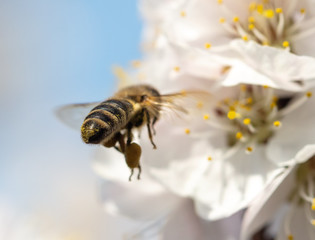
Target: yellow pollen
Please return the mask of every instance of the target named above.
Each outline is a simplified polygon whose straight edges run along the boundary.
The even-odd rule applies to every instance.
[[[281,127],[282,123],[281,122],[277,120],[278,121],[274,121],[273,124],[275,127]]]
[[[262,14],[264,10],[264,8],[263,4],[259,4],[259,6],[258,4],[256,9],[258,13]]]
[[[247,104],[251,104],[253,101],[254,100],[250,97],[246,99]]]
[[[268,9],[264,11],[263,12],[263,16],[267,18],[273,18],[274,16],[274,11],[272,9]]]
[[[187,135],[190,134],[190,129],[186,128],[185,131],[185,132]]]
[[[209,114],[205,114],[203,117],[204,120],[208,120],[210,118]]]
[[[270,87],[267,85],[263,85],[264,90],[265,89],[268,89]]]
[[[312,97],[312,92],[310,91],[306,93],[306,95],[308,98]]]
[[[249,118],[245,118],[243,121],[243,122],[245,125],[249,125],[251,123],[251,119]]]
[[[254,23],[255,22],[255,18],[253,16],[249,16],[251,17],[248,17],[248,22],[250,23]]]
[[[248,27],[249,30],[253,30],[255,27],[255,25],[253,24],[249,24]]]
[[[242,39],[245,41],[248,41],[248,37],[249,36],[245,35],[243,37],[242,35]]]
[[[210,161],[212,160],[212,157],[210,156],[208,156],[207,160]]]
[[[300,11],[301,14],[305,14],[306,11],[305,8],[301,8]]]
[[[180,71],[180,67],[179,66],[175,66],[173,69],[174,71],[179,72]]]
[[[241,92],[242,91],[244,92],[247,91],[247,86],[245,85],[240,85]]]
[[[239,140],[240,139],[244,136],[243,135],[241,132],[237,132],[235,136],[237,140],[238,139]]]
[[[211,44],[210,43],[206,43],[205,46],[206,49],[210,49],[211,48]]]
[[[220,18],[219,21],[220,23],[224,23],[225,22],[225,18]]]
[[[254,11],[256,8],[256,4],[257,3],[253,2],[249,4],[249,11]]]
[[[294,240],[294,238],[292,234],[291,234],[287,236],[288,240]]]
[[[228,112],[227,117],[231,120],[233,120],[237,118],[240,118],[242,116],[240,114],[232,110]]]
[[[278,13],[278,14],[283,12],[282,8],[276,8],[276,13]]]
[[[181,11],[180,13],[181,17],[185,17],[186,16],[186,12],[185,11]]]
[[[217,0],[218,5],[219,4],[222,4],[223,2],[223,0]]]
[[[204,104],[202,103],[204,102],[199,101],[198,103],[197,101],[196,107],[200,109],[202,108]]]
[[[313,198],[312,201],[312,208],[311,206],[312,210],[314,210],[315,212],[315,198]]]
[[[290,45],[288,41],[284,41],[282,44],[282,46],[286,48],[290,46],[288,45]]]
[[[133,60],[131,63],[131,65],[135,68],[137,68],[141,66],[141,61],[137,60]]]
[[[247,147],[246,150],[247,153],[249,153],[253,152],[253,148],[251,147]]]
[[[233,19],[234,22],[239,22],[239,17],[237,16],[236,15]]]

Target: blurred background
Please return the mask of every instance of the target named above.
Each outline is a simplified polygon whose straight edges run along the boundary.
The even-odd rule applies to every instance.
[[[115,90],[115,80],[111,72],[111,65],[116,64],[128,67],[130,60],[140,59],[141,24],[136,1],[117,0],[113,1],[93,0],[0,0],[0,106],[1,110],[0,129],[0,239],[69,239],[120,239],[119,234],[124,228],[128,228],[127,220],[118,219],[103,212],[99,203],[97,178],[90,165],[90,161],[93,148],[83,144],[80,138],[80,133],[67,128],[54,115],[54,110],[57,106],[69,103],[90,102],[104,99]],[[117,221],[120,225],[120,229],[115,228]]]

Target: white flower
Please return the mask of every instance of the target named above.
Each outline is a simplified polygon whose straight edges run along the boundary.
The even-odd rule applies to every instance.
[[[304,163],[288,168],[282,175],[278,176],[262,194],[258,196],[256,200],[252,203],[245,214],[242,229],[242,239],[249,239],[253,233],[266,224],[270,223],[273,218],[277,218],[280,223],[276,224],[276,239],[293,239],[310,240],[315,238],[315,184],[314,153],[315,145],[311,145],[313,146],[304,152],[314,157],[307,158],[296,156],[300,161],[304,161]],[[280,210],[286,212],[279,217]]]
[[[300,1],[292,0],[287,3],[283,1],[263,1],[259,2],[239,1],[228,1],[190,0],[176,1],[177,5],[173,3],[171,7],[163,0],[158,9],[165,7],[165,18],[155,22],[161,32],[165,33],[171,42],[182,48],[182,52],[188,51],[193,53],[194,57],[190,54],[186,61],[191,60],[192,65],[199,57],[205,59],[208,54],[208,63],[214,56],[219,55],[227,67],[231,67],[223,84],[227,86],[236,85],[240,83],[267,85],[271,87],[295,91],[305,90],[307,84],[314,84],[314,76],[315,56],[312,46],[315,33],[313,1]],[[198,67],[203,77],[208,68],[205,64]],[[152,8],[150,13],[154,15]],[[208,70],[209,76],[212,72]]]

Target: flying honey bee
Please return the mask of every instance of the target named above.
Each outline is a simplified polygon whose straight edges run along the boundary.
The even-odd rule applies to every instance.
[[[162,110],[173,110],[185,113],[187,112],[185,108],[178,104],[177,100],[187,96],[188,92],[183,92],[161,95],[157,89],[150,85],[143,84],[126,87],[120,90],[112,97],[99,103],[77,104],[67,105],[62,107],[57,110],[57,114],[61,120],[68,125],[73,126],[73,119],[79,117],[81,111],[87,108],[91,110],[85,118],[81,127],[81,136],[83,141],[88,144],[99,144],[109,148],[113,147],[124,155],[127,166],[132,170],[129,178],[129,182],[134,172],[134,168],[138,168],[139,172],[137,178],[140,179],[141,171],[140,159],[141,155],[141,148],[137,143],[133,142],[133,129],[139,129],[146,125],[149,139],[154,149],[156,149],[156,145],[153,140],[155,133],[154,126],[159,119]]]

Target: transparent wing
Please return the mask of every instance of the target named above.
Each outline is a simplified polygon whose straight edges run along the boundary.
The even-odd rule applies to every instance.
[[[99,104],[101,102],[95,102],[91,103],[75,104],[70,104],[62,106],[61,106],[55,110],[55,113],[58,118],[65,124],[71,128],[76,130],[79,131],[83,122],[85,118],[91,110],[93,108]]]
[[[183,116],[183,114],[187,114],[192,115],[197,112],[200,112],[200,109],[206,105],[211,102],[211,94],[207,92],[203,91],[183,91],[177,93],[161,95],[162,96],[154,97],[150,96],[147,100],[149,106],[149,110],[153,115],[160,113],[163,115],[171,115],[169,116],[175,115],[179,117]]]

